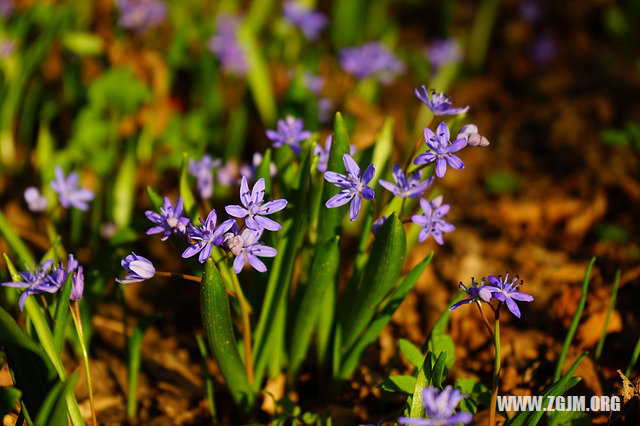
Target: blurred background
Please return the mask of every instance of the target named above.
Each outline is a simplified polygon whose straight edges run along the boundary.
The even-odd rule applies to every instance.
[[[430,118],[412,91],[421,84],[449,94],[458,106],[470,105],[467,117],[491,143],[487,148],[464,151],[465,172],[448,173],[438,186],[451,206],[450,221],[457,227],[442,248],[430,241],[412,251],[414,265],[435,249],[435,260],[386,328],[347,390],[330,405],[306,400],[307,410],[330,410],[339,424],[379,419],[398,408],[401,399],[377,387],[385,375],[407,371],[409,364],[397,355],[397,340],[404,337],[420,345],[462,281],[507,271],[519,274],[536,301],[523,308],[523,320],[504,324],[503,394],[537,394],[548,385],[555,360],[580,297],[580,285],[589,257],[596,256],[586,309],[568,362],[596,345],[604,322],[616,269],[622,269],[618,301],[608,325],[607,347],[598,366],[587,359],[576,373],[583,377],[576,394],[612,394],[640,333],[637,307],[640,302],[640,48],[640,0],[578,0],[566,2],[525,0],[399,0],[299,1],[296,5],[323,13],[327,23],[300,21],[281,1],[127,0],[60,1],[0,0],[0,210],[7,221],[40,256],[51,247],[51,230],[45,218],[29,210],[23,194],[28,186],[37,186],[51,205],[56,198],[49,186],[56,166],[78,173],[83,184],[97,194],[89,211],[54,212],[55,222],[83,264],[91,264],[86,315],[92,317],[92,366],[101,421],[118,423],[126,419],[123,404],[127,389],[119,294],[115,282],[121,257],[132,244],[155,258],[165,271],[184,268],[173,248],[140,237],[147,226],[143,211],[150,207],[145,192],[147,186],[176,200],[182,162],[208,154],[221,160],[213,203],[234,197],[238,176],[261,162],[253,156],[272,145],[264,133],[288,114],[301,118],[321,144],[332,129],[332,114],[341,110],[348,125],[352,143],[360,152],[375,144],[386,123],[391,123],[392,161],[401,165]],[[163,314],[145,333],[139,395],[141,421],[148,424],[197,423],[205,419],[201,359],[193,335],[200,325],[197,288],[162,282],[126,288],[129,314],[138,319],[157,311]],[[490,380],[492,354],[489,340],[469,313],[453,312],[451,324],[457,359],[453,374]],[[362,76],[345,66],[343,49],[379,41],[401,64],[389,75]],[[267,386],[275,395],[284,386],[275,381]],[[0,237],[0,252],[10,252],[6,241]],[[1,278],[7,277],[4,259],[0,259]],[[605,414],[590,419],[607,422]],[[79,383],[77,395],[87,391]]]

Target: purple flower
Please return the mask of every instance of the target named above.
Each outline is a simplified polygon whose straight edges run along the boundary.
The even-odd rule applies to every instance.
[[[328,200],[325,205],[329,208],[333,208],[341,206],[352,200],[350,208],[350,220],[354,221],[360,213],[362,198],[369,200],[374,200],[374,189],[366,185],[373,179],[375,172],[375,166],[371,163],[365,171],[362,177],[360,175],[360,168],[350,155],[344,153],[343,160],[347,172],[347,176],[335,172],[329,171],[324,173],[324,179],[342,189],[340,192]]]
[[[217,159],[213,160],[209,155],[204,155],[201,160],[197,162],[190,158],[188,172],[197,179],[197,188],[200,194],[203,199],[209,199],[213,194],[213,174],[212,169],[221,166],[221,160]]]
[[[127,274],[124,280],[116,279],[116,281],[122,284],[126,284],[143,281],[152,278],[155,274],[155,269],[152,263],[147,258],[137,255],[133,252],[121,261],[121,265],[126,269]]]
[[[47,201],[45,197],[41,195],[40,191],[35,187],[30,187],[25,190],[24,195],[25,201],[27,202],[29,210],[33,212],[42,212],[46,210],[47,206]]]
[[[25,289],[19,299],[19,307],[22,312],[27,297],[32,294],[38,294],[44,292],[51,293],[55,293],[59,288],[55,281],[48,275],[53,265],[53,260],[46,260],[41,265],[34,268],[33,272],[28,269],[24,272],[20,272],[19,274],[23,281],[4,282],[0,285]]]
[[[304,124],[302,119],[297,119],[290,115],[283,119],[278,120],[277,126],[277,130],[267,130],[266,133],[267,137],[273,142],[273,147],[279,147],[285,145],[289,145],[296,155],[300,154],[301,150],[299,143],[311,137],[312,133],[303,129]]]
[[[486,278],[482,278],[480,288],[472,276],[471,285],[468,289],[461,281],[458,286],[467,293],[468,297],[467,299],[464,299],[451,306],[449,310],[452,311],[457,308],[465,304],[478,301],[483,301],[488,303],[491,298],[491,291],[486,288],[485,283]]]
[[[284,5],[284,16],[289,22],[298,27],[305,35],[308,39],[313,40],[317,39],[321,30],[328,25],[328,19],[324,14],[304,7],[295,0],[288,0]]]
[[[331,111],[332,113],[334,107],[334,103],[332,99],[326,97],[322,97],[318,99],[317,107],[318,109],[318,120],[322,123],[326,123],[330,120],[331,116]]]
[[[449,385],[442,391],[436,387],[430,386],[424,389],[422,394],[424,410],[428,417],[428,419],[401,417],[397,420],[400,425],[408,424],[422,426],[452,426],[458,424],[469,424],[473,419],[472,413],[464,412],[455,413],[455,409],[459,403],[465,396],[458,389],[454,389]]]
[[[217,56],[221,63],[224,71],[239,75],[244,75],[247,71],[247,63],[245,58],[245,54],[237,39],[236,32],[239,22],[239,18],[224,14],[220,14],[217,20],[217,32],[209,39],[209,50]]]
[[[74,273],[72,281],[72,287],[70,297],[72,301],[80,300],[83,296],[84,284],[84,280],[83,267],[80,265]]]
[[[542,16],[542,12],[539,6],[535,1],[527,0],[521,0],[519,6],[519,11],[521,15],[524,19],[530,23],[536,23]]]
[[[551,37],[547,34],[542,34],[535,39],[531,48],[531,56],[534,62],[539,65],[545,65],[552,61],[555,57],[556,53],[556,47],[555,43]]]
[[[315,95],[319,96],[321,92],[324,85],[324,80],[321,76],[317,76],[311,73],[312,72],[305,71],[303,75],[303,83],[306,88]]]
[[[444,65],[459,62],[462,56],[462,52],[459,45],[456,40],[452,38],[449,38],[444,40],[436,40],[427,48],[425,52],[433,68],[437,69]]]
[[[436,116],[443,115],[453,115],[462,114],[468,111],[469,106],[462,108],[452,108],[453,101],[443,93],[436,93],[435,90],[431,89],[431,98],[428,94],[425,85],[415,89],[415,94]]]
[[[466,145],[471,146],[477,146],[481,147],[488,146],[489,142],[485,137],[480,135],[478,132],[477,126],[473,124],[467,124],[461,128],[456,137],[456,140],[462,138],[466,139]]]
[[[235,257],[233,264],[233,269],[236,274],[240,274],[247,261],[255,269],[260,272],[265,272],[267,269],[263,262],[257,257],[274,257],[278,254],[274,248],[264,245],[258,241],[262,235],[262,231],[256,231],[246,228],[241,234],[233,233],[229,233],[225,234],[224,243]]]
[[[94,198],[93,192],[87,189],[78,187],[78,177],[77,173],[73,172],[66,178],[60,166],[56,166],[55,173],[55,179],[49,184],[58,195],[60,204],[65,208],[72,206],[84,211],[88,210],[88,202]]]
[[[516,317],[520,318],[521,314],[518,306],[514,300],[526,302],[534,301],[531,295],[518,291],[519,287],[523,284],[523,281],[517,282],[520,276],[516,275],[513,279],[509,281],[509,275],[507,271],[504,280],[500,274],[498,277],[492,276],[488,276],[487,279],[491,285],[482,286],[482,289],[486,291],[490,291],[493,297],[499,301],[505,303],[507,307]]]
[[[407,198],[419,198],[425,190],[430,186],[434,179],[433,176],[430,177],[423,182],[420,182],[421,176],[421,171],[419,170],[407,177],[401,167],[397,165],[394,165],[393,170],[393,177],[396,183],[396,186],[390,182],[381,179],[379,184],[398,197]]]
[[[239,169],[240,175],[245,177],[249,180],[253,180],[257,171],[258,167],[262,164],[263,158],[262,154],[258,152],[255,152],[252,157],[252,162],[250,165],[246,164],[242,164]],[[273,177],[277,174],[277,169],[275,163],[271,162],[269,166],[270,170],[270,176]]]
[[[167,8],[165,4],[157,0],[119,0],[117,4],[120,12],[119,25],[127,29],[141,33],[145,32],[151,28],[158,26],[164,22],[167,12]]]
[[[353,75],[360,79],[373,76],[383,83],[390,83],[396,74],[401,74],[404,70],[404,64],[383,45],[376,42],[370,42],[357,47],[345,48],[341,50],[339,59],[343,69]]]
[[[420,198],[420,204],[424,212],[424,215],[413,215],[411,221],[424,228],[419,232],[419,242],[425,241],[431,234],[437,243],[441,245],[444,243],[443,238],[443,233],[451,232],[456,228],[442,218],[448,214],[450,207],[448,204],[442,205],[443,196],[439,196],[430,202],[424,199]]]
[[[205,220],[199,217],[202,227],[189,226],[188,233],[190,240],[195,241],[195,243],[191,245],[183,252],[182,257],[187,258],[191,257],[199,252],[200,254],[198,259],[200,263],[204,263],[208,259],[211,254],[213,245],[220,245],[224,239],[224,235],[235,223],[235,219],[228,219],[222,223],[216,228],[217,217],[215,209],[212,209]]]
[[[247,179],[243,176],[240,188],[240,198],[242,205],[230,205],[225,207],[226,212],[230,215],[237,218],[245,218],[245,225],[250,229],[257,231],[264,229],[272,231],[277,231],[281,229],[281,225],[265,216],[281,210],[285,208],[287,204],[287,200],[283,199],[273,200],[262,204],[264,196],[265,182],[261,177],[255,184],[252,191],[249,190]]]
[[[13,12],[15,8],[15,0],[0,0],[0,14],[3,18],[8,19],[11,15]]]
[[[424,135],[425,141],[430,150],[417,156],[413,163],[417,165],[429,164],[435,161],[436,165],[435,170],[435,174],[440,178],[444,177],[447,167],[447,163],[451,167],[458,170],[464,168],[463,162],[454,153],[463,148],[466,144],[466,138],[459,138],[450,143],[450,133],[446,124],[443,122],[437,127],[437,136],[428,128],[424,128]]]
[[[163,207],[160,208],[160,214],[149,210],[144,213],[150,221],[157,225],[147,230],[146,234],[149,235],[165,232],[164,233],[160,240],[165,241],[171,234],[175,233],[182,236],[186,235],[187,226],[190,222],[188,218],[182,216],[183,208],[183,200],[181,195],[175,207],[172,206],[168,197],[165,197]]]

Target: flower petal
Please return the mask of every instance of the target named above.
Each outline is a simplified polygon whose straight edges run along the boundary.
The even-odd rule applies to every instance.
[[[375,166],[374,164],[370,164],[365,171],[362,177],[361,182],[365,185],[369,183],[373,178],[375,174]]]
[[[343,154],[343,162],[345,166],[347,172],[353,180],[360,180],[360,169],[357,164],[349,154]]]
[[[260,272],[266,272],[267,269],[265,265],[258,257],[255,256],[248,253],[247,258],[251,266],[255,269]]]
[[[358,195],[357,194],[351,203],[350,208],[350,221],[355,221],[359,214],[361,207],[362,200],[360,196]]]
[[[237,218],[243,218],[249,214],[248,210],[238,205],[229,205],[225,207],[225,211],[230,215]]]
[[[248,183],[246,178],[247,177],[243,176],[241,181],[240,192],[240,198],[241,202],[244,207],[248,207],[250,203],[251,199],[251,194],[248,187]]]
[[[335,208],[343,205],[347,203],[354,197],[355,193],[348,190],[344,190],[332,197],[325,203],[326,207],[331,208]]]
[[[257,214],[254,218],[258,225],[262,228],[272,231],[276,231],[281,230],[282,226],[276,222],[266,217],[258,215]]]
[[[258,214],[264,215],[268,215],[281,210],[287,206],[288,202],[286,199],[280,199],[276,200],[273,200],[266,203],[261,206],[258,211]]]
[[[242,270],[245,264],[245,258],[244,253],[245,252],[241,253],[235,258],[233,263],[233,267],[235,274],[239,274]]]
[[[265,182],[264,178],[261,178],[254,184],[251,195],[251,199],[255,204],[259,204],[263,201],[264,197],[265,189]]]

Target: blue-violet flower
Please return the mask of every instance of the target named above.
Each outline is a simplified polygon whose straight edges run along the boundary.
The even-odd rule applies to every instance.
[[[516,317],[520,318],[521,314],[518,306],[514,300],[526,302],[530,302],[534,300],[532,296],[528,294],[519,291],[519,287],[524,283],[521,279],[518,283],[519,277],[517,274],[512,280],[509,280],[509,273],[507,272],[504,278],[500,274],[498,277],[494,276],[488,276],[487,280],[491,285],[482,286],[483,290],[491,292],[493,297],[499,301],[505,303],[507,307]]]
[[[463,162],[454,153],[465,147],[467,140],[463,137],[450,142],[450,133],[446,124],[443,122],[437,127],[437,135],[429,128],[424,128],[424,135],[425,141],[430,150],[417,156],[413,163],[417,165],[436,163],[435,174],[440,178],[444,177],[447,167],[447,163],[451,167],[458,170],[464,168]]]
[[[40,191],[35,187],[30,187],[25,190],[24,195],[25,201],[27,202],[29,210],[33,212],[42,212],[46,210],[47,206],[47,201],[45,197],[41,195]]]
[[[243,175],[240,188],[240,198],[242,205],[230,205],[225,207],[226,212],[230,215],[237,218],[245,218],[245,225],[250,229],[257,231],[264,229],[275,231],[281,229],[281,225],[265,216],[281,210],[285,208],[288,200],[284,199],[273,200],[262,204],[264,198],[265,182],[263,178],[260,178],[253,187],[252,191],[249,190],[247,179]]]
[[[213,173],[212,169],[221,166],[221,159],[213,159],[208,155],[204,155],[200,161],[196,161],[190,158],[188,172],[197,179],[197,189],[203,199],[209,199],[213,194]]]
[[[32,294],[38,294],[44,292],[51,293],[55,293],[59,288],[54,280],[48,275],[53,265],[53,260],[46,260],[41,265],[34,268],[33,272],[28,269],[24,272],[20,272],[19,274],[23,281],[2,282],[1,285],[25,289],[19,299],[19,307],[21,311],[23,310],[27,297]]]
[[[160,240],[164,241],[171,235],[175,233],[182,236],[186,235],[187,226],[190,222],[188,218],[182,216],[183,208],[183,200],[181,195],[175,207],[172,206],[168,197],[165,197],[163,207],[160,208],[160,214],[149,210],[144,213],[150,221],[157,225],[147,230],[146,234],[149,235],[160,233],[164,233]]]
[[[274,257],[278,254],[274,248],[264,245],[258,241],[262,235],[262,231],[256,231],[246,228],[240,234],[234,233],[226,233],[224,242],[227,247],[235,257],[233,264],[234,273],[239,274],[242,270],[247,262],[255,269],[260,272],[265,272],[267,269],[264,263],[258,257]]]
[[[404,198],[419,198],[425,190],[430,186],[434,179],[433,176],[430,177],[423,182],[420,181],[421,177],[421,171],[419,170],[411,174],[407,177],[401,167],[397,165],[394,165],[393,170],[393,177],[397,185],[395,185],[385,180],[380,179],[380,185],[397,196]]]
[[[182,258],[192,257],[199,252],[200,254],[198,259],[200,263],[204,263],[208,259],[211,254],[213,245],[220,245],[224,239],[224,235],[235,223],[235,219],[228,219],[222,223],[216,228],[217,217],[215,209],[212,209],[205,220],[199,217],[202,227],[196,227],[191,224],[187,232],[190,239],[196,242],[183,251]]]
[[[163,2],[156,0],[118,0],[117,4],[120,12],[119,24],[124,28],[142,33],[153,27],[160,25],[166,19],[167,7]]]
[[[468,298],[460,301],[451,306],[449,310],[452,311],[457,308],[465,304],[478,301],[483,301],[488,303],[492,296],[491,291],[486,288],[485,283],[486,278],[482,278],[481,283],[482,284],[479,288],[477,283],[472,276],[471,285],[467,288],[461,281],[459,284],[460,289],[464,290],[467,294]]]
[[[329,208],[333,208],[341,206],[352,200],[350,208],[350,220],[354,221],[360,213],[362,198],[369,200],[373,200],[375,194],[373,188],[366,185],[373,179],[375,172],[375,166],[371,163],[361,177],[360,172],[360,168],[350,155],[344,153],[343,160],[347,172],[347,176],[335,172],[329,171],[324,173],[324,179],[342,189],[340,192],[328,200],[325,205]]]
[[[297,119],[290,115],[283,119],[278,120],[277,126],[277,130],[267,130],[266,135],[273,143],[273,147],[279,147],[287,144],[293,150],[296,155],[300,154],[301,150],[299,143],[311,137],[312,133],[303,129],[304,124],[302,119]]]
[[[402,73],[405,68],[403,63],[381,43],[374,42],[370,42],[360,46],[341,49],[339,60],[341,65],[344,70],[358,78],[361,79],[371,76],[375,77],[383,83],[390,83],[396,75]]]
[[[415,89],[415,94],[436,116],[443,115],[453,115],[462,114],[469,110],[469,106],[462,108],[452,108],[453,101],[443,93],[436,93],[435,90],[431,89],[431,99],[428,94],[425,85]]]
[[[448,213],[450,206],[447,204],[442,205],[443,196],[438,196],[430,202],[422,198],[420,200],[420,204],[424,212],[422,215],[413,215],[411,221],[424,228],[419,232],[419,242],[425,241],[431,234],[437,243],[441,245],[444,243],[443,238],[443,233],[452,232],[455,228],[454,226],[443,219]]]
[[[328,25],[328,19],[324,14],[304,7],[295,0],[288,0],[284,5],[284,17],[290,22],[301,30],[309,40],[314,40],[318,38],[320,31]]]
[[[425,419],[421,418],[400,417],[397,423],[402,425],[407,424],[419,426],[452,426],[458,424],[469,424],[473,419],[472,414],[464,411],[455,414],[455,409],[459,403],[465,396],[457,389],[453,389],[451,385],[447,385],[441,392],[438,387],[430,386],[424,389],[422,394],[424,410],[426,414],[429,418]]]
[[[124,280],[116,279],[116,281],[122,284],[126,284],[143,281],[152,278],[155,274],[155,269],[151,261],[144,257],[137,255],[133,252],[121,260],[121,265],[128,272]]]
[[[60,166],[56,166],[55,173],[55,179],[50,184],[51,188],[58,194],[60,204],[65,208],[72,206],[84,211],[88,210],[88,202],[94,198],[93,192],[88,189],[78,187],[78,175],[74,172],[70,173],[68,177],[65,176]]]

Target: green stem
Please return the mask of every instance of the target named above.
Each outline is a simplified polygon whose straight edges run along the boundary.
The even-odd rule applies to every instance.
[[[640,355],[640,338],[639,338],[636,344],[629,364],[625,372],[625,376],[629,377],[631,374]]]
[[[608,325],[612,311],[614,310],[615,306],[621,273],[621,269],[617,269],[614,281],[610,302],[606,315],[605,320],[599,341],[598,342],[595,352],[595,359],[599,360],[601,355],[604,344],[607,334]]]
[[[70,304],[69,307],[78,336],[81,349],[87,382],[93,426],[97,426],[97,420],[94,401],[94,396],[92,386],[92,382],[89,365],[88,353],[86,348],[80,313],[78,301],[74,301],[75,309]]]
[[[234,290],[240,306],[243,327],[242,329],[245,352],[245,366],[249,383],[251,385],[253,385],[254,379],[254,374],[252,354],[252,340],[250,318],[251,308],[241,288],[237,275],[235,273],[230,274],[232,287]]]
[[[495,426],[497,394],[498,394],[501,364],[500,345],[500,331],[499,316],[502,303],[499,302],[495,312],[494,331],[493,330],[494,338],[495,355],[494,364],[494,369],[492,381],[492,387],[489,418],[489,426]]]

